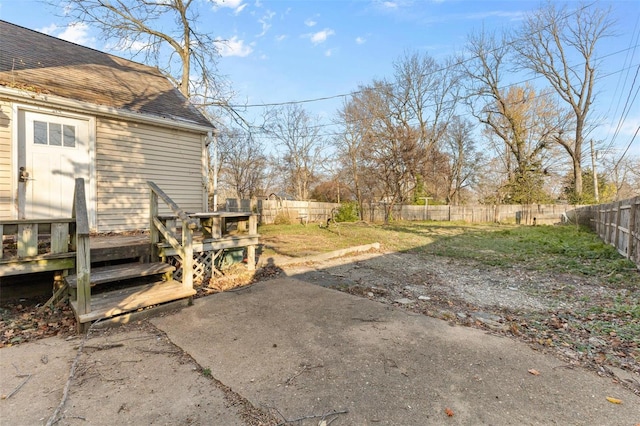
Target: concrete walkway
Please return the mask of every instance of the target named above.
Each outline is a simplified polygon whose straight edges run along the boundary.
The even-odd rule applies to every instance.
[[[286,420],[307,418],[296,424],[318,425],[323,414],[338,412],[342,414],[326,415],[326,421],[338,417],[331,425],[439,425],[443,424],[494,425],[635,425],[640,423],[640,398],[612,381],[582,369],[570,369],[558,359],[534,351],[525,344],[470,328],[451,326],[445,322],[289,278],[260,282],[249,288],[196,300],[194,305],[175,314],[151,320],[177,345],[187,352],[204,368],[210,368],[213,376],[260,408],[267,409]],[[623,404],[612,404],[605,397],[619,398]],[[528,373],[535,369],[539,375]]]

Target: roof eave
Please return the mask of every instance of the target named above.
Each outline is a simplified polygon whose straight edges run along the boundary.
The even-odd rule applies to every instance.
[[[177,128],[200,133],[215,132],[216,128],[213,125],[207,126],[197,123],[169,118],[134,112],[72,99],[65,98],[48,94],[41,94],[21,89],[16,89],[0,86],[0,96],[7,98],[13,101],[17,101],[44,107],[55,107],[62,108],[70,112],[83,113],[91,113],[97,115],[113,118],[123,119],[166,127],[173,128]]]

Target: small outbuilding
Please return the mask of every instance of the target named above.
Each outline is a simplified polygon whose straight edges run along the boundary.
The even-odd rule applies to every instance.
[[[249,212],[208,212],[208,167],[207,144],[213,139],[214,127],[158,69],[62,40],[0,20],[0,280],[36,273],[54,274],[54,294],[47,304],[68,295],[81,330],[91,322],[112,317],[125,322],[131,313],[170,302],[187,300],[195,295],[194,280],[204,282],[215,274],[227,250],[243,251],[249,270],[255,267],[255,248],[258,242],[256,216]]]
[[[206,145],[215,127],[155,68],[72,43],[0,20],[0,219],[44,219],[70,216],[73,199],[74,179],[84,178],[90,229],[95,232],[118,232],[149,228],[149,189],[146,182],[153,181],[185,211],[206,211],[208,172]]]

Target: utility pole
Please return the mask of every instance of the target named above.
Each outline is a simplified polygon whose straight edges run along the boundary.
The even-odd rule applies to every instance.
[[[599,203],[599,198],[598,181],[596,165],[596,154],[594,150],[593,139],[591,139],[590,142],[591,151],[592,169],[593,179],[594,191],[594,195],[596,203]]]

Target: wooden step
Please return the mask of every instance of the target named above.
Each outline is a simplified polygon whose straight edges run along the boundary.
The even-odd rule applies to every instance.
[[[175,271],[175,267],[166,263],[158,262],[154,263],[132,263],[110,266],[92,268],[90,274],[91,286],[111,282],[144,276],[151,276]],[[72,288],[77,288],[77,275],[70,275],[66,277],[67,284]]]
[[[134,311],[151,306],[186,298],[194,296],[196,293],[195,289],[185,287],[182,283],[172,280],[129,287],[96,295],[92,295],[91,302],[91,312],[80,315],[77,314],[77,301],[72,301],[71,304],[77,318],[80,323],[85,323],[116,316]]]

